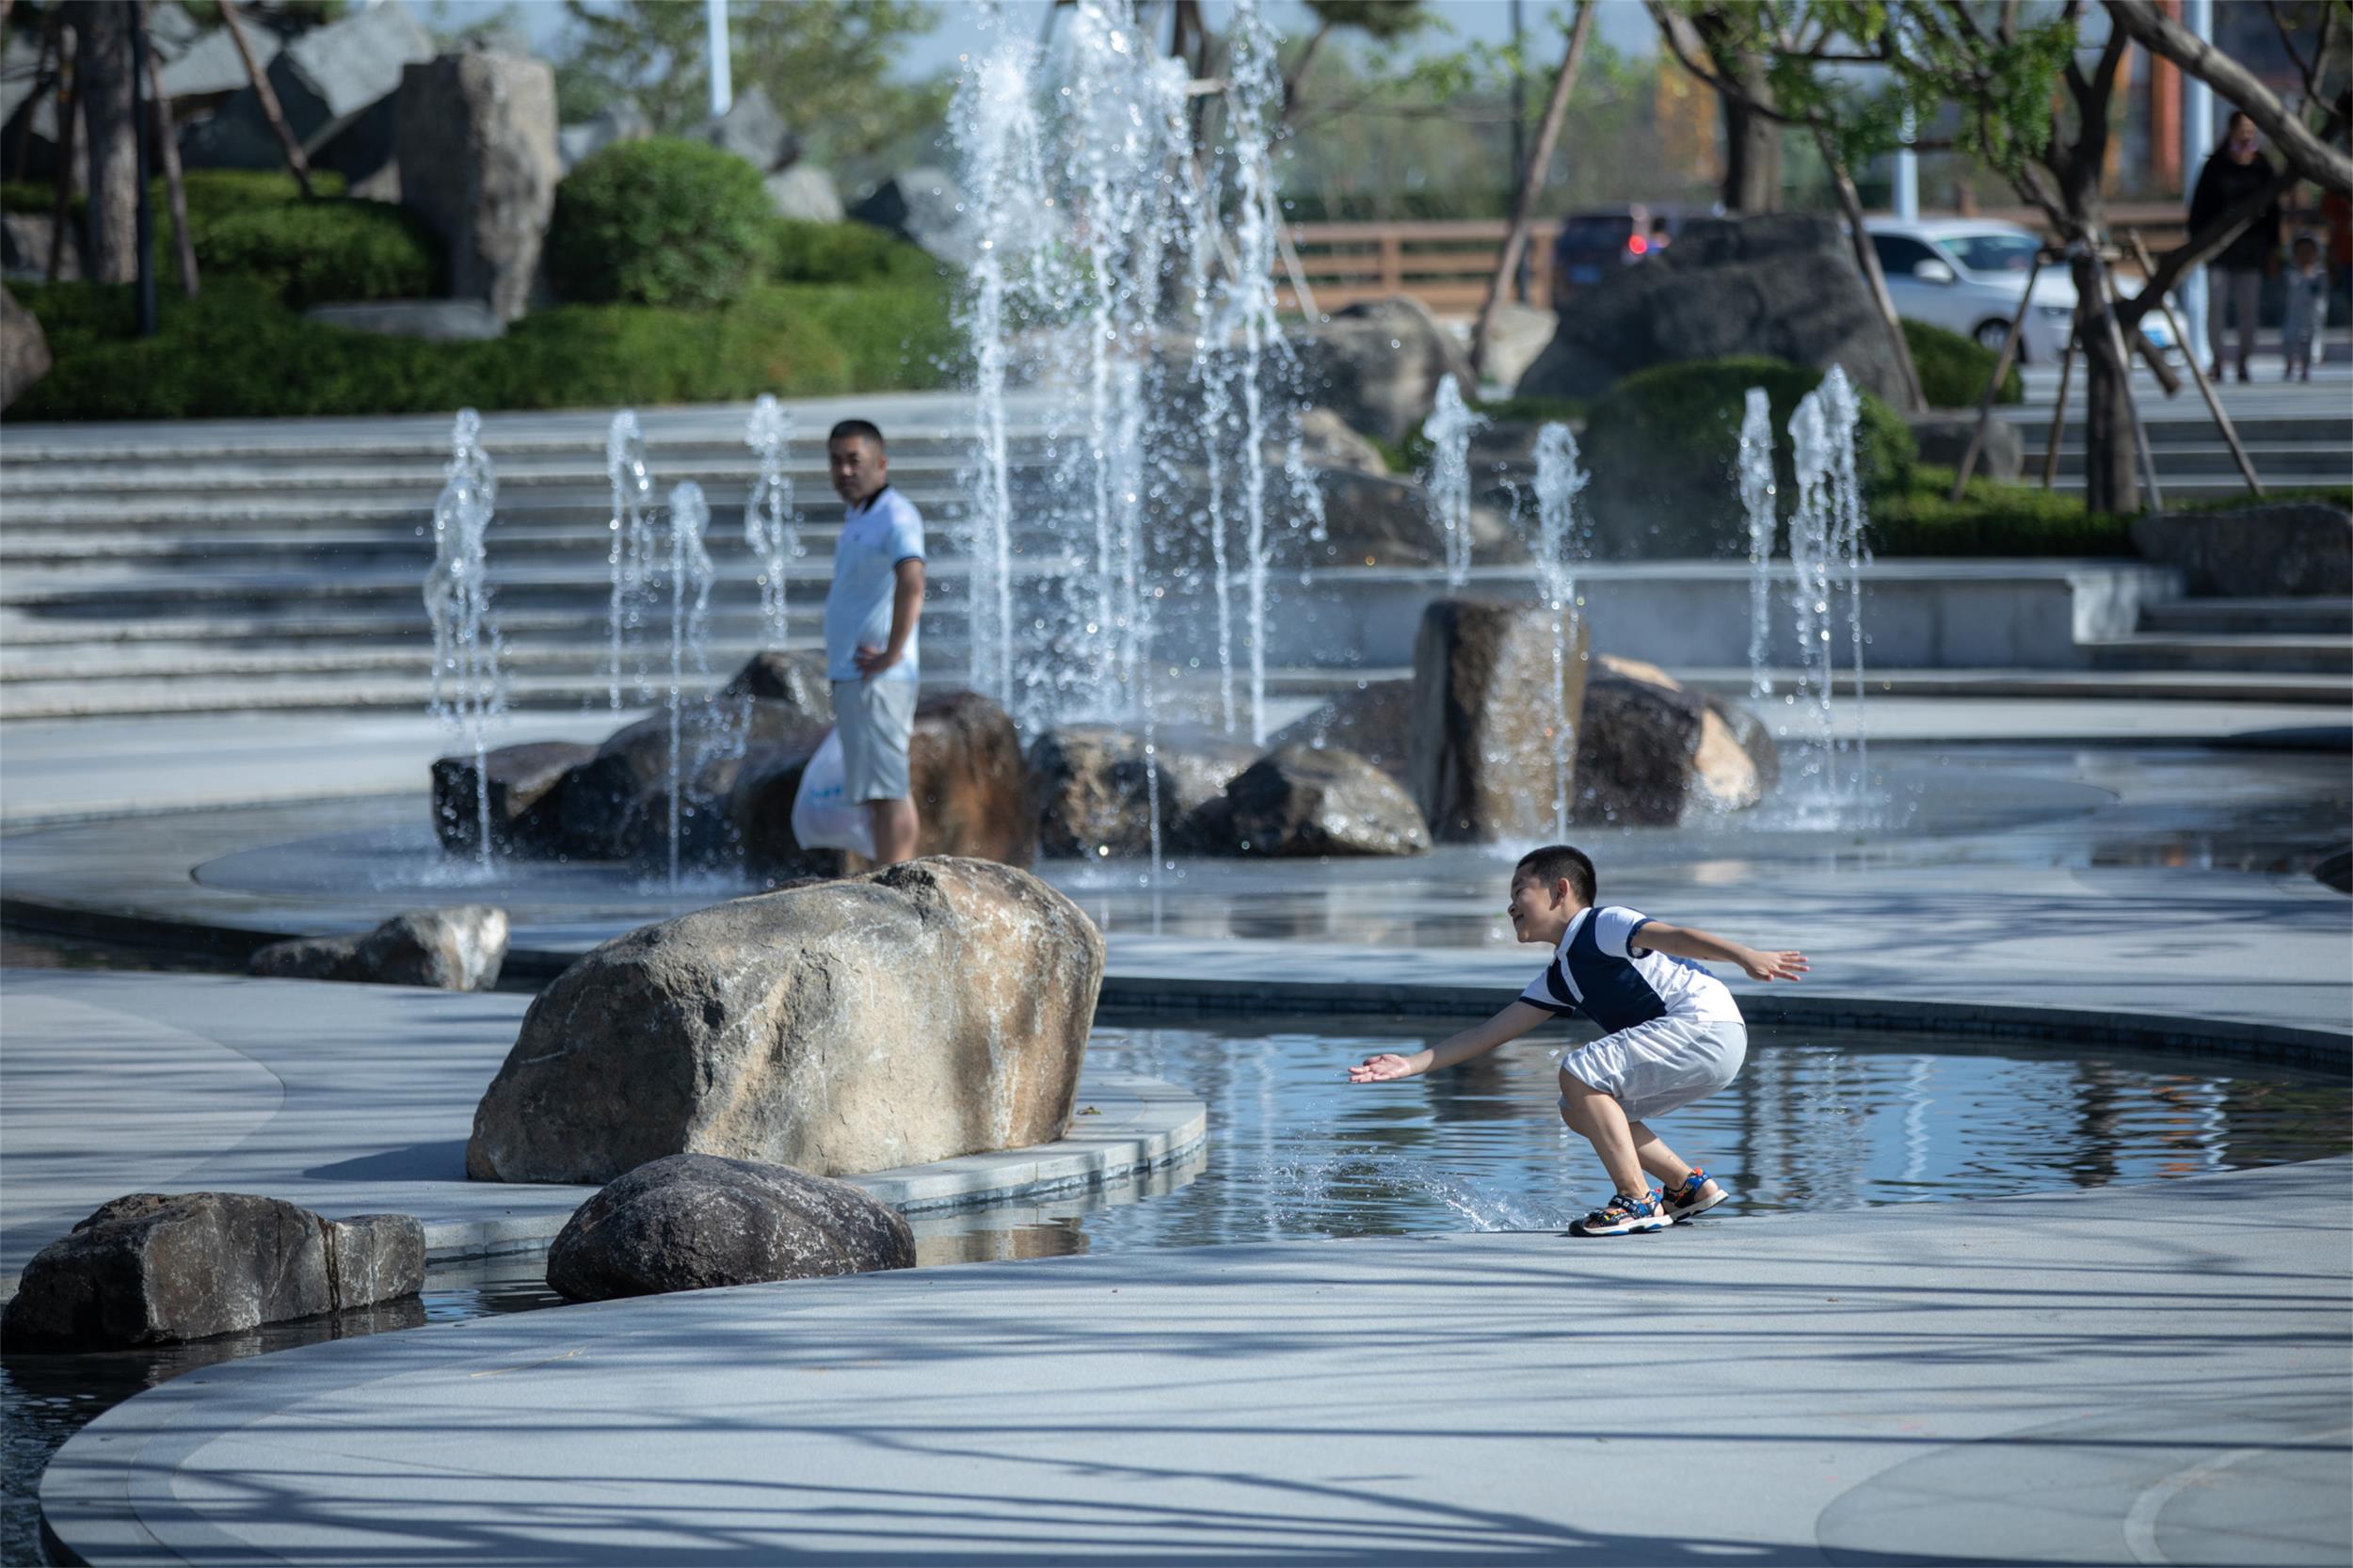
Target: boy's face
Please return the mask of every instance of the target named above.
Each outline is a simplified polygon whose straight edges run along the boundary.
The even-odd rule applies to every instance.
[[[1530,875],[1515,876],[1511,886],[1507,913],[1513,923],[1517,942],[1556,946],[1579,907],[1565,877],[1548,885]]]
[[[887,479],[888,460],[882,449],[864,436],[845,436],[828,442],[829,474],[836,493],[852,505],[861,504],[881,489]]]

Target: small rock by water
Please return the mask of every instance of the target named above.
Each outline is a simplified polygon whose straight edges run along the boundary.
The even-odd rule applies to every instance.
[[[252,952],[247,972],[257,977],[420,986],[456,991],[488,990],[496,984],[508,946],[509,921],[504,910],[478,904],[403,912],[363,936],[306,937],[268,944]]]
[[[1641,662],[1596,655],[1586,686],[1573,801],[1575,821],[1583,824],[1674,826],[1707,815],[1754,807],[1779,779],[1778,749],[1762,721],[1737,706],[1689,690],[1660,669]]]
[[[913,1233],[898,1211],[854,1186],[787,1167],[702,1154],[682,1154],[647,1162],[607,1184],[574,1214],[551,1247],[546,1276],[551,1287],[572,1300],[587,1301],[914,1267]]]
[[[1347,750],[1293,744],[1271,751],[1234,778],[1223,794],[1191,814],[1180,826],[1184,845],[1200,853],[1258,856],[1404,856],[1428,852],[1432,841],[1418,808],[1402,787],[1370,761]]]

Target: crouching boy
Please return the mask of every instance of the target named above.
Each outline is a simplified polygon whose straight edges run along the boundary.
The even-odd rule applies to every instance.
[[[1617,906],[1596,907],[1596,875],[1591,859],[1576,848],[1556,844],[1529,852],[1513,870],[1508,911],[1518,941],[1553,946],[1553,959],[1518,1000],[1486,1022],[1413,1054],[1377,1053],[1350,1070],[1351,1082],[1373,1082],[1406,1078],[1460,1063],[1529,1032],[1556,1016],[1581,1012],[1606,1032],[1562,1058],[1560,1074],[1561,1117],[1591,1143],[1616,1189],[1611,1200],[1569,1226],[1573,1234],[1593,1236],[1656,1231],[1713,1208],[1727,1196],[1723,1187],[1665,1145],[1647,1123],[1726,1086],[1745,1060],[1746,1026],[1729,990],[1696,961],[1733,962],[1756,981],[1795,980],[1809,968],[1801,952],[1763,952]],[[1652,1175],[1665,1184],[1663,1193],[1649,1188]]]

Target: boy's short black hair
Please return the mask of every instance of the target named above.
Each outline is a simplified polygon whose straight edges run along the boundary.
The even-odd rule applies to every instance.
[[[827,441],[828,449],[834,441],[849,438],[863,439],[872,442],[878,451],[888,451],[882,433],[876,425],[865,420],[848,419],[837,423],[830,430]]]
[[[1590,907],[1595,904],[1597,887],[1595,868],[1591,858],[1578,849],[1563,844],[1553,844],[1532,850],[1521,857],[1514,868],[1513,882],[1527,875],[1548,888],[1557,881],[1567,880],[1573,893],[1582,905]]]

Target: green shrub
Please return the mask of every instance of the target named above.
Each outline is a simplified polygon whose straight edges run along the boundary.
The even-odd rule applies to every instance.
[[[2080,497],[2045,491],[2035,486],[1973,478],[1960,502],[1949,501],[1954,470],[1921,464],[1907,490],[1880,498],[1871,507],[1867,536],[1875,554],[1890,557],[2104,557],[2134,554],[2127,520],[2087,511]]]
[[[299,201],[302,193],[291,174],[281,171],[217,168],[186,170],[183,177],[183,188],[193,221],[202,216]],[[0,211],[48,214],[53,210],[54,187],[49,182],[12,180],[0,183]],[[312,171],[312,195],[321,199],[345,195],[344,177],[324,169]],[[151,182],[151,198],[156,227],[166,229],[170,221],[167,183],[159,177]],[[85,200],[77,195],[72,207],[78,215]]]
[[[438,242],[414,217],[386,204],[340,198],[198,212],[191,193],[191,225],[201,279],[230,274],[253,280],[296,309],[318,303],[423,296],[432,293],[440,262]],[[159,234],[158,267],[169,267],[169,238]]]
[[[1472,406],[1477,412],[1493,421],[1577,424],[1587,416],[1591,405],[1586,400],[1545,396],[1513,396],[1493,401],[1475,402]]]
[[[1969,338],[1936,326],[1905,318],[1900,323],[1929,406],[1941,408],[1974,408],[1978,407],[1999,355],[1982,347]],[[2024,402],[2022,379],[2014,363],[2007,373],[1995,401],[2006,405]]]
[[[1606,558],[1743,554],[1749,546],[1737,488],[1737,459],[1748,388],[1763,387],[1769,399],[1780,509],[1785,520],[1796,501],[1789,423],[1800,401],[1820,383],[1822,372],[1767,358],[1733,358],[1658,365],[1625,377],[1593,402],[1580,447],[1593,479],[1587,495],[1597,553]],[[1901,417],[1866,392],[1861,394],[1856,469],[1867,504],[1909,488],[1916,455],[1914,440]]]
[[[778,218],[771,221],[769,279],[780,283],[825,283],[919,282],[942,277],[940,263],[920,248],[870,224],[857,222],[825,223]]]
[[[57,366],[8,410],[10,421],[285,416],[526,408],[739,400],[765,392],[790,396],[927,388],[950,379],[953,340],[945,288],[760,285],[730,308],[688,311],[639,306],[564,306],[532,313],[498,341],[434,343],[354,332],[306,321],[253,280],[209,280],[197,302],[165,292],[157,338],[134,338],[131,289],[89,284],[26,285],[17,292],[42,323]]]
[[[774,221],[760,175],[746,161],[713,147],[675,137],[612,145],[580,164],[559,186],[545,249],[551,280],[564,298],[583,303],[625,303],[667,306],[719,306],[740,299],[768,260]]]

